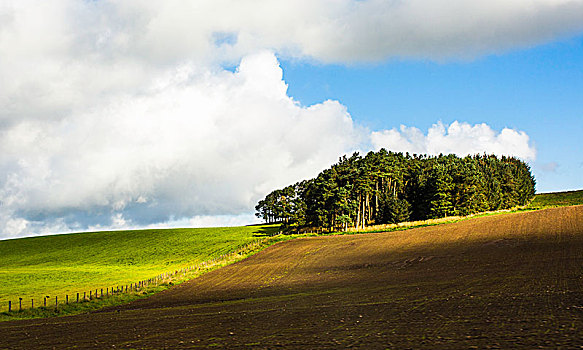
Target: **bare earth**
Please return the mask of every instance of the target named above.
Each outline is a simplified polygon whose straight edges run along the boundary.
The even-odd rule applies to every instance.
[[[583,344],[583,205],[525,213],[491,216],[444,225],[391,233],[321,237],[295,240],[273,246],[246,260],[210,273],[147,299],[113,309],[69,317],[0,323],[0,349],[77,348],[190,348],[215,346],[233,349],[262,348],[429,348],[580,348]]]

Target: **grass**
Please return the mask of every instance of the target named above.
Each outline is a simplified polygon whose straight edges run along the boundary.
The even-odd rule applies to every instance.
[[[29,308],[31,299],[35,299],[35,306],[41,305],[44,296],[50,296],[53,303],[55,295],[62,301],[68,294],[72,299],[76,294],[98,289],[129,284],[189,266],[197,267],[171,279],[173,284],[202,274],[207,271],[242,259],[277,241],[318,234],[311,234],[270,237],[278,231],[277,225],[225,228],[171,229],[98,232],[37,237],[0,241],[0,311],[6,311],[9,299],[16,310],[18,306],[18,297],[23,298],[23,307]],[[0,313],[0,320],[18,318],[43,317],[58,314],[78,313],[143,297],[168,287],[170,280],[166,280],[160,285],[141,292],[67,307],[55,312],[54,308],[32,310],[21,313]],[[583,191],[538,194],[529,206],[513,210],[533,210],[559,206],[583,204]],[[341,234],[394,231],[460,221],[468,218],[451,217],[441,219],[367,228],[358,232],[345,232]],[[499,212],[478,214],[472,217],[499,214]],[[259,240],[260,244],[241,248]]]
[[[203,262],[213,261],[213,264],[205,264],[205,268],[193,270],[191,274],[197,274],[225,263],[237,257],[229,255],[244,246],[277,233],[278,226],[256,226],[223,228],[169,229],[99,232],[35,237],[0,241],[0,311],[7,309],[8,301],[12,301],[13,309],[17,309],[18,298],[23,298],[23,307],[30,307],[31,299],[35,299],[35,305],[40,307],[44,296],[49,296],[54,305],[54,297],[64,300],[66,294],[71,298],[78,293],[88,293],[92,290],[130,284],[135,282],[154,277],[159,274],[178,270],[187,266],[202,266]],[[0,315],[0,319],[6,318]]]
[[[572,191],[558,192],[537,194],[534,199],[527,208],[534,209],[541,209],[564,206],[577,205],[583,205],[583,190],[578,190],[576,191]]]
[[[121,293],[112,295],[102,298],[78,302],[72,302],[66,305],[60,300],[57,309],[54,304],[54,299],[48,301],[46,307],[42,306],[42,301],[33,308],[25,308],[21,311],[18,311],[18,305],[16,305],[16,310],[9,313],[6,311],[0,313],[0,321],[4,321],[22,319],[41,318],[79,314],[107,307],[110,307],[130,302],[131,301],[147,297],[167,288],[173,284],[166,284],[158,286],[154,286],[135,293]],[[24,305],[29,307],[31,305]]]
[[[404,222],[393,224],[386,224],[367,226],[364,228],[350,228],[346,231],[336,233],[339,234],[366,233],[371,233],[390,232],[406,230],[414,228],[424,227],[456,222],[472,218],[521,211],[526,209],[516,208],[514,209],[504,210],[489,212],[474,214],[467,216],[454,216],[435,219],[431,219],[416,221]]]

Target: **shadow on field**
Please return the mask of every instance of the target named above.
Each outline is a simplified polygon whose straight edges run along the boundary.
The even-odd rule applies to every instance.
[[[258,228],[257,230],[253,232],[253,237],[268,237],[276,235],[279,231],[279,225],[272,225],[274,226],[262,227]]]
[[[277,244],[241,262],[216,270],[147,299],[122,306],[116,310],[63,318],[0,323],[0,348],[51,348],[76,347],[173,348],[216,347],[241,349],[256,348],[379,348],[501,348],[573,348],[583,345],[583,260],[583,206],[492,216],[399,232],[305,238]],[[92,324],[80,333],[79,325]],[[263,229],[256,234],[270,234]]]

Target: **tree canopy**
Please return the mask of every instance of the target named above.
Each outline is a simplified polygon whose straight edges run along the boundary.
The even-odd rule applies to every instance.
[[[461,158],[453,154],[435,156],[402,154],[381,150],[377,152],[370,152],[363,157],[356,153],[349,157],[343,155],[337,163],[326,169],[313,179],[305,180],[271,192],[256,205],[257,216],[269,223],[282,223],[287,231],[299,231],[303,229],[330,231],[377,224],[395,223],[412,220],[420,220],[470,214],[483,211],[505,209],[527,204],[535,195],[535,181],[528,164],[515,157],[488,155],[475,155]]]

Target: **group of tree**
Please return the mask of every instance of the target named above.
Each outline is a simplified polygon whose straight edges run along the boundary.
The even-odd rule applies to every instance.
[[[336,164],[320,173],[316,178],[302,181],[270,193],[256,205],[257,216],[269,223],[282,223],[285,230],[290,231],[312,230],[331,231],[377,224],[397,223],[403,221],[431,219],[458,215],[463,216],[478,212],[510,208],[527,204],[535,195],[535,181],[528,164],[514,157],[487,155],[468,156],[461,158],[455,155],[426,156],[389,152],[383,149],[377,152],[370,152],[363,157],[356,153],[349,157],[343,155]]]

